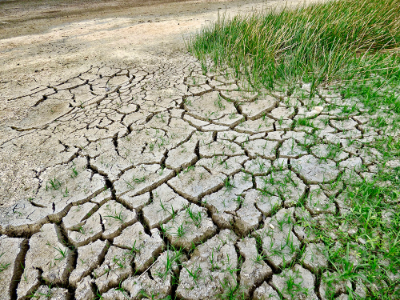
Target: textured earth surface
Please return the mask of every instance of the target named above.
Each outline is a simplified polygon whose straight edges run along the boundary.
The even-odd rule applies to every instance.
[[[389,126],[377,129],[373,124],[379,116],[367,114],[367,109],[356,99],[344,99],[332,89],[322,87],[310,98],[310,85],[300,84],[294,88],[271,91],[253,90],[245,80],[235,78],[230,70],[203,71],[199,62],[183,51],[172,56],[154,51],[147,62],[91,65],[87,61],[69,78],[42,84],[40,73],[29,82],[29,89],[23,87],[24,77],[16,84],[8,82],[4,72],[1,95],[3,110],[0,127],[0,260],[0,300],[19,299],[169,299],[232,299],[232,293],[241,299],[346,299],[354,293],[364,299],[367,289],[361,282],[339,281],[329,260],[331,251],[312,228],[329,223],[335,217],[345,216],[351,209],[347,202],[346,189],[351,183],[372,179],[379,168],[381,153],[370,145],[382,135],[398,136],[399,132]],[[351,235],[357,231],[353,224],[342,223],[339,227]],[[399,161],[390,161],[386,167],[399,167]],[[350,253],[351,261],[357,265],[357,253]],[[329,234],[335,241],[336,233],[333,228]]]
[[[40,87],[31,94],[8,100],[26,103],[33,108],[26,117],[9,128],[8,137],[0,146],[2,177],[0,205],[0,261],[3,269],[0,284],[6,292],[1,294],[0,299],[24,299],[35,295],[40,299],[92,299],[101,295],[104,299],[164,298],[170,295],[185,299],[213,299],[225,294],[238,283],[240,287],[237,292],[255,299],[279,299],[279,295],[295,299],[326,299],[326,285],[316,277],[328,266],[326,248],[310,229],[310,222],[324,222],[326,216],[345,214],[349,208],[340,193],[349,182],[372,177],[381,153],[368,146],[379,134],[363,115],[364,107],[355,100],[344,100],[330,89],[321,89],[310,99],[307,84],[285,92],[252,91],[245,81],[235,79],[228,70],[204,74],[198,62],[190,55],[182,55],[182,60],[151,66],[137,66],[127,69],[94,67],[57,85]],[[344,300],[349,288],[364,293],[364,287],[338,282],[334,294]],[[295,296],[287,290],[288,279],[296,285]]]

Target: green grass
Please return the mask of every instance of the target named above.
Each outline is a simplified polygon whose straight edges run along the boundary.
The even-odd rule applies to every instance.
[[[341,92],[348,96],[362,96],[373,109],[386,104],[400,113],[400,101],[391,88],[392,93],[381,93],[389,87],[399,90],[400,72],[400,58],[399,54],[400,40],[400,0],[375,0],[353,1],[343,0],[317,4],[292,10],[287,9],[256,14],[247,17],[237,16],[231,19],[221,18],[213,25],[204,29],[188,43],[189,50],[203,63],[203,67],[207,68],[206,60],[211,59],[214,67],[230,67],[239,75],[245,75],[254,87],[276,88],[283,85],[291,87],[300,82],[311,83],[313,88],[323,84],[340,82]]]
[[[367,299],[400,299],[400,172],[400,167],[390,168],[385,166],[385,162],[398,158],[400,153],[400,142],[390,137],[382,137],[379,141],[370,145],[383,154],[381,166],[372,181],[348,182],[343,192],[345,195],[343,204],[347,209],[336,215],[325,214],[325,221],[321,223],[315,220],[310,221],[309,227],[315,236],[322,240],[328,249],[329,271],[334,272],[327,280],[348,281],[355,283],[361,283],[367,287]],[[360,299],[352,290],[347,291],[352,299]],[[338,182],[342,180],[338,177]]]
[[[345,98],[357,97],[372,114],[377,112],[381,114],[369,123],[379,130],[399,130],[400,99],[400,0],[375,0],[353,1],[344,0],[328,2],[290,10],[272,11],[245,16],[238,16],[231,19],[221,18],[214,24],[204,29],[188,43],[188,48],[200,61],[205,72],[210,68],[233,70],[234,75],[249,82],[253,89],[279,90],[291,94],[299,84],[311,83],[311,98],[318,87],[326,87]],[[351,182],[346,181],[344,186],[345,204],[348,209],[332,215],[326,214],[326,221],[321,223],[312,221],[309,225],[313,233],[323,241],[329,251],[329,271],[334,274],[330,281],[350,280],[353,284],[362,283],[367,287],[367,299],[400,299],[400,167],[394,168],[385,167],[386,161],[400,158],[400,140],[383,133],[378,140],[365,146],[375,148],[383,155],[378,172],[372,181]],[[292,180],[277,181],[271,172],[267,183],[283,189]],[[328,158],[334,157],[342,148],[337,145],[330,145]],[[298,125],[309,126],[310,120],[298,119]],[[352,291],[348,289],[349,299],[361,299]],[[348,107],[347,113],[352,113],[357,107]],[[305,205],[300,201],[297,206]]]
[[[356,227],[357,231],[354,235],[349,235],[346,230],[337,230],[338,240],[344,247],[332,253],[330,259],[333,265],[339,272],[342,279],[358,279],[369,285],[371,299],[400,299],[400,291],[398,287],[400,283],[400,211],[399,207],[400,185],[400,167],[391,169],[382,167],[377,174],[372,182],[364,181],[347,187],[347,203],[352,208],[350,212],[337,219],[335,223],[350,224]],[[400,150],[400,142],[396,141],[389,137],[383,139],[374,146],[384,154],[383,161],[398,158]],[[353,253],[357,253],[358,263],[349,258],[349,249],[353,248]],[[332,244],[333,240],[323,234],[326,244]],[[371,288],[372,283],[376,284],[376,288]]]
[[[0,273],[1,273],[6,270],[8,269],[8,267],[12,264],[10,263],[0,263]],[[4,254],[6,253],[1,253],[0,255],[0,259]]]

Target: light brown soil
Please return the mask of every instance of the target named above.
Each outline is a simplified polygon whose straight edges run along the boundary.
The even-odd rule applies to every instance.
[[[233,289],[245,299],[280,299],[278,293],[288,299],[324,299],[332,287],[339,299],[347,299],[350,291],[366,299],[366,288],[362,282],[336,282],[331,278],[339,278],[328,265],[328,251],[336,253],[339,243],[324,246],[319,237],[324,230],[331,239],[358,231],[343,221],[351,208],[347,202],[348,185],[363,180],[373,180],[383,154],[371,146],[382,135],[398,136],[398,129],[383,131],[372,126],[376,119],[367,117],[365,108],[356,98],[344,99],[330,88],[318,88],[317,95],[310,95],[311,84],[300,84],[295,90],[255,91],[244,78],[234,78],[232,69],[204,71],[199,61],[185,51],[185,42],[204,25],[210,24],[223,14],[231,15],[299,3],[295,1],[251,2],[149,2],[144,6],[125,1],[71,2],[66,7],[58,1],[1,2],[2,22],[0,46],[0,250],[0,300],[37,298],[89,300],[95,298],[95,291],[105,300],[154,298],[159,299],[223,299]],[[347,259],[355,266],[359,261],[358,252],[347,244]],[[386,167],[398,167],[398,160],[387,163]],[[384,108],[374,118],[388,115]],[[288,291],[288,285],[295,283],[296,291]],[[332,216],[338,216],[338,223],[333,223]],[[306,126],[298,120],[307,120]]]
[[[255,10],[261,10],[267,7],[281,7],[285,5],[296,5],[300,1],[271,1],[263,2],[251,0],[233,1],[187,1],[181,2],[155,1],[84,1],[54,1],[37,0],[33,1],[1,1],[0,6],[0,125],[24,114],[24,109],[6,102],[6,100],[28,94],[39,85],[49,85],[74,76],[94,65],[123,66],[144,61],[151,63],[151,59],[163,56],[170,57],[177,55],[177,50],[185,51],[185,41],[202,27],[216,20],[219,15],[245,14]]]

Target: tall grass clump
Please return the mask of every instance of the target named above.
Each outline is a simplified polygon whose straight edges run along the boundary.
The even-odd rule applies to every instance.
[[[267,88],[273,88],[277,84],[293,84],[301,81],[311,83],[313,88],[323,83],[359,81],[372,78],[381,78],[387,83],[400,82],[400,0],[342,0],[289,9],[254,14],[246,17],[238,16],[231,19],[221,18],[210,27],[204,29],[189,42],[189,50],[201,60],[211,59],[215,66],[227,66],[233,68],[239,74],[246,74],[254,85],[261,85]],[[400,104],[397,109],[400,113]]]

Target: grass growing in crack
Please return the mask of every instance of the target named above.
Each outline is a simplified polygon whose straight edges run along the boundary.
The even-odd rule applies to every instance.
[[[232,200],[234,201],[239,205],[237,206],[241,206],[244,202],[244,198],[242,196],[238,195],[235,199]]]
[[[299,294],[303,294],[308,295],[308,289],[304,288],[302,285],[302,280],[299,274],[295,273],[294,275],[289,275],[285,282],[286,286],[284,287],[284,291],[291,296],[291,299],[297,299],[295,298],[299,296]]]
[[[27,296],[29,298],[33,299],[38,298],[36,299],[41,298],[43,297],[43,296],[48,299],[50,299],[53,295],[53,294],[51,290],[51,286],[49,286],[49,290],[50,289],[47,293],[43,293],[35,291],[32,294]]]
[[[398,276],[400,268],[400,209],[399,205],[400,187],[400,167],[389,168],[384,166],[386,161],[397,159],[400,155],[400,142],[392,137],[383,137],[375,143],[368,145],[373,147],[383,154],[381,165],[373,179],[350,182],[346,182],[339,203],[341,214],[336,216],[327,216],[323,224],[309,223],[312,234],[318,236],[325,244],[329,250],[330,271],[335,273],[326,280],[349,281],[362,288],[366,287],[367,299],[400,299],[400,291],[398,287],[400,281]],[[348,291],[353,298],[357,297],[355,291]],[[329,233],[334,233],[334,239]]]
[[[111,218],[119,221],[122,223],[124,222],[124,215],[123,217],[122,212],[121,210],[118,214],[116,210],[115,209],[114,214],[115,215],[108,215],[103,217],[107,218]]]
[[[126,292],[122,286],[121,287],[122,281],[120,281],[118,287],[114,289],[121,292],[125,299],[129,299],[129,298]]]
[[[184,266],[189,275],[193,280],[197,287],[198,285],[198,281],[200,278],[200,274],[202,271],[201,267],[199,265],[195,270],[194,265],[191,270]]]
[[[68,254],[68,249],[66,249],[64,250],[58,247],[53,247],[60,255],[60,256],[55,258],[55,260],[64,260],[62,259],[66,258],[67,252]]]
[[[234,184],[232,183],[230,178],[228,176],[224,181],[224,186],[226,190],[226,192],[230,192],[233,188],[235,188]]]
[[[104,299],[104,298],[101,293],[97,290],[95,296],[94,300],[95,298],[97,300],[98,299],[99,300]]]
[[[254,262],[260,264],[266,260],[267,256],[266,256],[262,254],[257,254],[256,258],[253,259]]]
[[[174,209],[172,205],[171,207],[171,218],[174,220],[177,215],[177,211],[175,210]]]
[[[214,104],[219,110],[223,110],[225,109],[225,105],[222,103],[222,99],[220,95],[218,95],[218,100],[215,100]]]
[[[174,271],[174,267],[178,267],[181,263],[182,258],[183,254],[183,250],[181,248],[177,249],[173,246],[172,247],[172,252],[168,247],[166,260],[164,265],[165,269],[163,272],[159,271],[156,272],[156,275],[160,278],[164,280],[167,276],[171,276],[172,282],[172,284],[177,284],[179,280],[176,273]]]
[[[60,189],[60,188],[62,184],[61,183],[58,179],[54,178],[52,179],[50,179],[46,185],[46,191],[49,190],[56,190]]]
[[[312,120],[305,118],[300,118],[296,121],[296,125],[304,126],[313,127],[313,125]]]
[[[72,172],[71,176],[70,174],[71,178],[76,178],[78,175],[79,174],[77,170],[76,171],[76,167],[72,167]]]
[[[202,220],[202,216],[201,212],[194,213],[191,209],[190,207],[187,207],[186,211],[190,218],[193,222],[196,227],[199,228],[201,225]]]
[[[138,177],[133,176],[131,181],[125,181],[128,187],[128,188],[133,189],[134,189],[136,183],[137,184],[144,183],[146,181],[146,177],[145,176],[136,178]]]
[[[192,170],[195,170],[195,166],[188,166],[186,170],[182,171],[185,173],[187,173]]]
[[[117,268],[123,269],[127,267],[122,263],[125,262],[125,258],[122,259],[117,257],[118,256],[114,256],[113,259],[113,263],[119,267]]]
[[[182,223],[180,226],[179,225],[175,234],[176,236],[180,238],[185,237],[183,236],[187,233],[187,229],[184,226]]]
[[[230,300],[242,300],[247,299],[245,296],[244,292],[241,291],[242,287],[235,281],[234,283],[229,281],[226,277],[222,282],[220,280],[220,282],[223,292],[219,294],[217,294],[217,298],[219,299]]]
[[[10,263],[1,263],[0,266],[0,273],[1,273],[8,269],[8,267],[12,264]],[[0,259],[4,254],[6,253],[2,253],[1,255],[0,253]]]
[[[400,112],[400,98],[394,93],[382,93],[387,87],[398,84],[400,74],[398,48],[400,44],[400,33],[398,22],[400,13],[398,0],[367,0],[359,1],[343,0],[311,5],[292,9],[274,10],[245,17],[237,16],[231,19],[222,18],[193,38],[188,44],[188,49],[206,65],[206,59],[210,58],[215,66],[230,67],[238,74],[244,74],[253,85],[271,88],[285,84],[291,86],[301,81],[311,83],[311,90],[321,84],[341,80],[344,84],[341,91],[346,97],[362,95],[362,101],[371,107],[379,108],[384,105],[393,108],[396,112]]]

